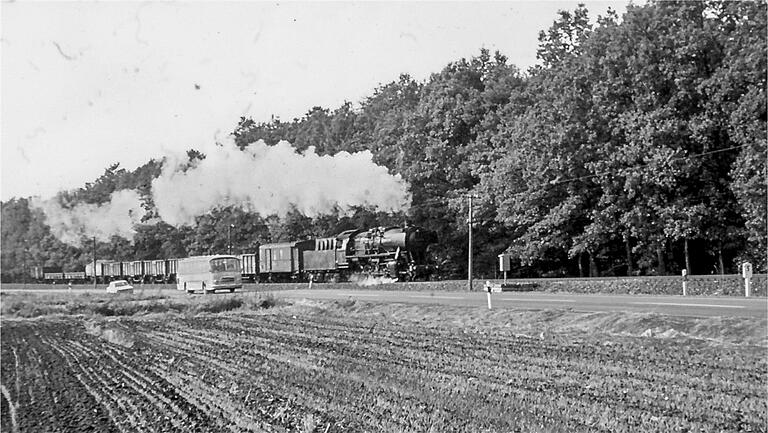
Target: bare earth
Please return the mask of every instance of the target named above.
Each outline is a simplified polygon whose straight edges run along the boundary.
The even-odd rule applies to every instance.
[[[488,311],[478,307],[391,304],[356,301],[312,301],[251,294],[177,299],[147,294],[116,298],[87,295],[31,298],[27,295],[3,294],[1,431],[201,431],[337,432],[342,431],[484,432],[509,431],[765,431],[768,420],[768,366],[764,318],[678,318],[649,313],[579,313],[565,309]]]

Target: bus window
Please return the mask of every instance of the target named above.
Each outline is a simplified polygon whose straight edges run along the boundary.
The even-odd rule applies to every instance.
[[[210,261],[211,268],[211,272],[239,271],[239,260],[236,258],[218,258]]]

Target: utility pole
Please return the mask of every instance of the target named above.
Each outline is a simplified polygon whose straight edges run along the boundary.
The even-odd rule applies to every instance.
[[[231,229],[234,228],[234,224],[229,224],[228,229],[228,254],[231,255],[232,253],[231,234]]]
[[[93,288],[96,289],[97,287],[97,274],[96,265],[97,267],[96,260],[96,238],[94,235],[93,240]]]
[[[472,249],[472,230],[473,216],[472,201],[473,197],[471,194],[468,196],[469,202],[468,229],[468,290],[471,292],[473,289],[473,275],[472,264],[473,260]]]
[[[26,239],[24,239],[24,251],[25,253],[23,258],[24,268],[23,283],[26,285],[29,279],[31,272],[29,268],[30,256],[29,251],[28,244]],[[36,270],[35,269],[34,261],[32,259],[32,270]],[[35,272],[35,279],[37,279],[37,272]],[[42,272],[42,269],[39,271]]]

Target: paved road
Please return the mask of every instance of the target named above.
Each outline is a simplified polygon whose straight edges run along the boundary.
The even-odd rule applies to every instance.
[[[768,300],[764,298],[706,297],[623,295],[598,295],[530,292],[522,293],[503,292],[492,294],[492,305],[494,309],[534,309],[567,308],[577,311],[604,312],[626,311],[635,312],[654,312],[668,315],[706,317],[722,316],[768,318]],[[485,292],[470,293],[466,292],[417,292],[354,290],[286,290],[274,293],[281,297],[337,300],[354,299],[375,302],[420,303],[460,306],[470,306],[487,307],[487,296]]]
[[[748,317],[768,319],[768,301],[765,297],[753,298],[727,297],[703,297],[579,294],[531,292],[520,293],[505,292],[492,294],[492,304],[494,309],[536,309],[567,308],[575,311],[606,312],[628,311],[633,312],[653,312],[675,316],[714,317],[718,316],[735,317]],[[299,289],[274,291],[278,297],[332,300],[345,300],[350,298],[374,302],[432,304],[458,306],[473,306],[487,308],[487,296],[485,292],[435,292],[389,291],[334,289]],[[67,293],[66,287],[38,289],[10,289],[3,287],[0,291],[9,292]],[[268,285],[247,285],[243,292],[266,292]],[[94,293],[93,289],[82,286],[76,286],[71,293]],[[187,296],[184,292],[171,289],[162,289],[164,293],[174,296]]]

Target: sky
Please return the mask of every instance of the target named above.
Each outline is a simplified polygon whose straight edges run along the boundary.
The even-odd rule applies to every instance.
[[[503,2],[3,2],[1,6],[2,39],[0,45],[0,200],[32,196],[47,198],[61,190],[79,188],[99,177],[113,162],[130,171],[154,158],[177,154],[193,148],[204,151],[230,135],[241,116],[268,122],[272,115],[286,121],[302,116],[314,106],[335,109],[347,100],[357,105],[379,85],[394,81],[404,72],[421,82],[453,61],[478,55],[481,48],[500,52],[523,71],[536,63],[537,36],[557,19],[557,10],[573,10],[579,2]],[[593,19],[612,8],[622,14],[628,2],[584,1]]]

